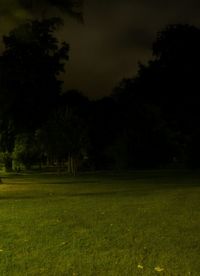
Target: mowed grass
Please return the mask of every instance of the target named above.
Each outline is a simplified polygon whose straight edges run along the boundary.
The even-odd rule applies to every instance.
[[[200,275],[200,177],[197,173],[185,172],[135,172],[126,174],[103,173],[94,175],[86,174],[80,175],[74,178],[64,175],[46,174],[9,175],[3,179],[3,183],[0,187],[0,275],[40,275],[55,276],[68,275],[76,276],[105,275],[121,276],[144,275]]]

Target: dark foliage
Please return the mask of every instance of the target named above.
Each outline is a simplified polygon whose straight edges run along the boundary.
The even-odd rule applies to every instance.
[[[75,174],[78,169],[130,169],[159,168],[183,166],[195,168],[200,166],[199,157],[200,149],[199,145],[200,133],[199,126],[200,114],[199,71],[200,57],[200,29],[189,25],[170,25],[157,34],[157,38],[152,47],[153,55],[147,65],[139,64],[139,69],[135,78],[122,80],[114,90],[111,96],[95,101],[91,101],[76,90],[72,90],[62,93],[62,82],[58,78],[59,74],[64,71],[64,66],[68,58],[69,45],[64,42],[60,45],[53,33],[62,22],[57,17],[40,21],[36,20],[29,21],[12,31],[3,38],[5,50],[0,57],[1,88],[0,97],[0,123],[1,131],[0,135],[1,157],[7,167],[11,166],[12,158],[17,162],[29,167],[36,163],[67,167],[69,172]],[[57,3],[50,1],[53,6]],[[67,0],[66,5],[72,3]],[[59,5],[65,4],[61,1]]]
[[[57,77],[59,73],[64,71],[64,63],[68,58],[69,45],[63,42],[60,47],[57,40],[53,35],[53,33],[58,26],[62,23],[60,19],[55,18],[39,21],[29,21],[9,33],[9,35],[3,37],[5,48],[5,50],[0,58],[1,86],[0,101],[1,99],[3,113],[13,121],[18,129],[22,129],[27,131],[27,127],[32,130],[43,122],[44,122],[55,105],[61,91],[61,85],[62,83]]]

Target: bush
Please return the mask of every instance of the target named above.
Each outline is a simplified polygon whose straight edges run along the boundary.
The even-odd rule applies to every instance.
[[[18,169],[22,166],[21,165],[25,167],[26,169],[30,169],[32,165],[37,163],[39,160],[40,153],[36,143],[34,135],[28,134],[21,134],[16,137],[15,144],[12,156],[13,156],[13,160],[15,161],[15,165]]]

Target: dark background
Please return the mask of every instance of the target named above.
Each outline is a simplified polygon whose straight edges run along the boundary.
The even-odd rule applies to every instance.
[[[70,60],[67,65],[65,76],[65,89],[75,88],[81,90],[84,94],[93,98],[99,98],[105,95],[109,95],[111,91],[123,77],[131,77],[136,74],[138,66],[138,61],[145,63],[151,56],[151,44],[155,39],[157,31],[164,28],[167,24],[180,23],[187,23],[200,27],[200,21],[199,15],[200,11],[200,2],[196,0],[168,1],[124,0],[86,0],[83,8],[84,22],[83,24],[66,14],[63,8],[62,12],[58,9],[59,1],[57,1],[57,7],[53,6],[46,1],[35,1],[35,5],[33,10],[24,9],[23,0],[1,0],[0,8],[1,13],[0,22],[0,33],[5,34],[15,26],[20,23],[26,18],[30,18],[43,15],[47,16],[61,16],[65,21],[65,25],[58,31],[58,36],[70,44]]]

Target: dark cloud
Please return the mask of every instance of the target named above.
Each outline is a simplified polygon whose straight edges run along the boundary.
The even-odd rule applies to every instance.
[[[0,18],[1,22],[0,31],[9,29],[9,27],[15,26],[22,22],[26,19],[35,18],[40,18],[46,16],[46,17],[51,16],[56,16],[62,12],[63,17],[67,14],[81,21],[82,19],[82,7],[83,3],[82,0],[1,0],[0,7]]]
[[[143,49],[150,49],[154,38],[154,36],[151,32],[146,29],[138,28],[134,28],[132,25],[130,28],[126,28],[123,32],[119,33],[115,42],[117,44],[124,48],[139,48],[140,50]]]

